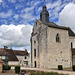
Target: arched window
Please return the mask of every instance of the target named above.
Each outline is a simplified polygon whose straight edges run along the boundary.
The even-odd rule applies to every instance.
[[[60,42],[60,37],[58,32],[56,35],[56,42]]]
[[[71,41],[71,48],[73,48],[73,45]]]
[[[34,57],[36,57],[36,49],[34,49]]]
[[[34,62],[34,66],[36,69],[37,65],[36,61],[34,61]]]

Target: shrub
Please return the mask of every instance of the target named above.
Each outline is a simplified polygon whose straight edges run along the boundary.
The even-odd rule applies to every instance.
[[[3,70],[10,70],[11,68],[11,66],[7,65],[3,65]]]
[[[63,66],[62,65],[58,65],[58,70],[63,70]]]
[[[31,75],[36,75],[35,72],[31,72]]]
[[[56,72],[31,72],[30,75],[69,75],[67,74],[60,74]]]
[[[15,66],[15,73],[20,73],[20,66]]]
[[[75,65],[72,66],[73,71],[75,71]]]

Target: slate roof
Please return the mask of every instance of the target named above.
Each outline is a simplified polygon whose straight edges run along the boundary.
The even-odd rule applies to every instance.
[[[15,54],[14,55],[14,51],[12,49],[8,49],[0,48],[0,56],[6,56],[6,53],[7,51],[8,61],[18,61],[18,60]]]
[[[6,49],[8,58],[8,61],[18,61],[18,59],[14,53],[15,52],[11,49]]]
[[[48,26],[49,27],[58,28],[59,29],[68,30],[69,34],[69,36],[75,36],[75,34],[69,27],[61,26],[58,25],[53,22],[45,23],[41,22],[44,24]]]
[[[49,27],[61,29],[65,30],[69,30],[68,31],[69,36],[74,36],[75,38],[75,34],[69,27],[61,26],[58,25],[53,22],[43,22],[37,19],[39,22]]]
[[[8,61],[18,61],[18,57],[17,59],[16,55],[26,56],[24,55],[28,56],[28,51],[26,49],[25,51],[17,50],[8,49],[0,48],[0,56],[6,56],[6,53],[7,51]]]
[[[5,56],[6,54],[4,48],[0,48],[0,56]]]
[[[24,56],[24,55],[28,56],[28,51],[27,50],[23,51],[17,50],[13,50],[15,54],[16,55],[20,55]]]

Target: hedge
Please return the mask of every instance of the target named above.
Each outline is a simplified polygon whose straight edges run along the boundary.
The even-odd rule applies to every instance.
[[[10,70],[11,68],[11,66],[7,65],[3,65],[3,70]]]
[[[15,66],[15,73],[20,73],[20,66]]]
[[[73,71],[75,71],[75,65],[72,66]]]
[[[61,74],[54,72],[31,72],[30,75],[69,75],[67,74]]]

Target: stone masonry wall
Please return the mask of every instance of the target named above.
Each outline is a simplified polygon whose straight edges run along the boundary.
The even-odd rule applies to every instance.
[[[47,65],[48,63],[47,67],[50,68],[57,68],[58,65],[64,65],[62,66],[66,68],[67,67],[71,67],[72,66],[72,62],[71,49],[69,42],[69,37],[68,32],[69,31],[60,29],[52,28],[49,27],[48,30],[48,57],[47,62],[48,60]],[[56,42],[56,34],[59,33],[60,35],[60,42]]]
[[[72,62],[71,47],[70,43],[71,41],[70,36],[68,34],[68,30],[59,29],[55,28],[47,27],[47,26],[43,24],[42,25],[40,21],[40,23],[36,20],[35,24],[34,25],[34,33],[33,31],[34,35],[33,37],[32,35],[32,66],[33,68],[35,64],[34,63],[35,60],[37,63],[37,67],[42,68],[57,68],[59,64],[60,65],[64,65],[62,66],[66,68],[68,67],[71,67],[72,66]],[[59,33],[60,37],[60,42],[56,42],[56,34]],[[34,58],[34,49],[36,49],[36,58]],[[36,44],[34,44],[34,41],[36,41]],[[73,37],[72,40],[73,42]]]
[[[2,63],[0,63],[0,73],[2,73]]]

